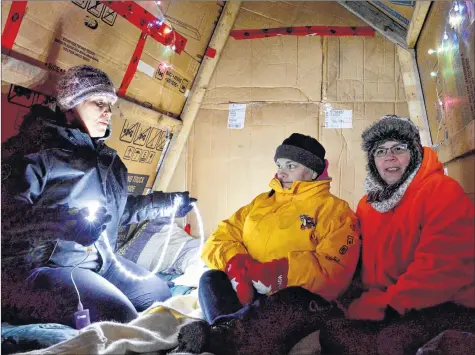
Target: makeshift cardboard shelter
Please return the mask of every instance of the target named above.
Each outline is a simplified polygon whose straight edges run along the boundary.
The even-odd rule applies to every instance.
[[[459,181],[470,196],[475,197],[473,158],[474,144],[474,10],[472,1],[458,1],[459,9],[455,11],[453,2],[378,1],[360,2],[345,1],[321,2],[223,2],[161,1],[159,9],[154,1],[123,2],[119,5],[104,1],[85,0],[68,2],[2,2],[2,141],[14,133],[24,114],[33,103],[51,103],[52,88],[59,72],[79,63],[89,63],[107,71],[122,94],[112,122],[113,138],[107,143],[119,151],[131,174],[129,193],[141,194],[149,190],[188,190],[199,199],[207,235],[222,220],[257,194],[268,189],[267,185],[275,170],[272,158],[277,145],[293,131],[315,136],[326,147],[333,192],[354,207],[363,194],[365,159],[360,147],[360,135],[364,128],[385,114],[408,116],[418,124],[424,144],[436,148],[450,175]],[[373,28],[374,36],[361,35],[368,26]]]

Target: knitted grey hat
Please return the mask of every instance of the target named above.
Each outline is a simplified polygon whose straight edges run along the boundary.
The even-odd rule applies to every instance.
[[[283,141],[282,145],[278,146],[274,157],[274,161],[280,158],[284,158],[292,160],[305,166],[320,175],[324,171],[325,165],[325,149],[317,140],[312,137],[296,133],[293,133],[291,136]]]
[[[114,104],[117,100],[116,91],[112,82],[106,73],[94,67],[86,65],[71,67],[59,80],[56,89],[56,93],[57,103],[62,112],[68,111],[89,98],[96,95],[102,95],[111,98]]]
[[[408,118],[399,117],[395,115],[385,115],[378,121],[365,130],[362,134],[362,148],[367,154],[367,170],[373,180],[381,186],[381,190],[368,195],[368,202],[386,200],[399,188],[421,163],[423,158],[423,150],[418,127]],[[386,141],[397,141],[407,144],[411,154],[411,158],[409,164],[401,178],[397,183],[389,186],[381,177],[377,170],[373,154],[375,149]]]

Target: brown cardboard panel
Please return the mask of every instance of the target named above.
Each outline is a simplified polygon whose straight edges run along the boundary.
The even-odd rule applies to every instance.
[[[473,44],[475,40],[475,24],[469,22],[469,15],[465,16],[466,20],[460,24],[464,34],[459,43],[453,41],[453,36],[460,36],[445,22],[453,2],[434,2],[427,18],[416,48],[418,54],[417,58],[426,105],[431,134],[434,145],[447,145],[457,141],[456,137],[462,133],[475,117],[475,83],[473,77],[475,70],[475,55],[473,49]],[[447,30],[448,40],[445,47],[451,46],[449,50],[440,53],[428,54],[429,49],[438,50],[441,45],[444,34]],[[438,72],[436,77],[431,77],[430,72]],[[444,159],[452,159],[457,156],[452,156]]]
[[[121,84],[139,39],[140,31],[125,19],[112,12],[103,4],[93,7],[94,0],[71,2],[60,2],[54,1],[28,2],[28,7],[13,48],[13,53],[24,56],[33,63],[41,65],[53,71],[61,72],[72,66],[82,64],[90,64],[107,72],[117,88]],[[179,25],[183,28],[188,28],[197,35],[195,39],[189,39],[190,46],[180,55],[174,53],[171,49],[160,44],[150,37],[146,39],[145,47],[141,60],[128,88],[126,96],[156,110],[178,116],[181,111],[199,66],[199,55],[203,55],[215,24],[221,6],[216,3],[181,3],[171,2],[167,7],[175,20],[182,14],[183,18]],[[2,23],[5,23],[11,2],[2,2]],[[164,63],[171,66],[165,73],[158,68]],[[187,18],[193,22],[187,23]]]
[[[247,1],[241,5],[240,11],[236,19],[233,29],[254,29],[273,28],[277,28],[285,26],[285,24],[281,22],[271,18],[263,16],[260,14],[255,13],[246,9]]]
[[[322,46],[321,39],[316,37],[305,37],[299,38],[290,36],[251,40],[239,40],[229,39],[211,81],[203,103],[207,105],[229,102],[231,97],[242,102],[251,101],[319,101],[321,97],[321,78]]]
[[[300,2],[301,6],[294,24],[300,26],[312,25],[314,24],[330,26],[367,26],[367,24],[350,12],[345,10],[341,5],[333,1],[326,1],[322,2],[318,1],[305,1]]]
[[[475,195],[475,154],[471,154],[452,161],[444,165],[448,175],[453,178],[460,183],[465,192],[473,199]]]
[[[324,84],[324,100],[335,102],[388,102],[405,101],[404,90],[396,58],[395,45],[377,34],[374,38],[362,38],[330,37],[326,39],[324,61],[325,65]]]
[[[299,3],[280,1],[274,2],[271,7],[270,5],[264,1],[251,1],[242,3],[242,8],[265,17],[268,17],[285,25],[283,26],[292,25],[294,22],[300,7]]]

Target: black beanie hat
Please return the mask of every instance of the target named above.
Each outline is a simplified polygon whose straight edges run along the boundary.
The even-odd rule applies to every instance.
[[[362,148],[367,154],[367,166],[368,172],[379,185],[384,188],[383,190],[368,196],[368,202],[381,201],[390,197],[406,180],[420,164],[423,158],[423,149],[420,138],[419,129],[409,118],[405,118],[394,115],[385,115],[380,120],[373,124],[362,133]],[[377,170],[373,153],[375,148],[387,141],[397,141],[407,144],[411,155],[411,159],[408,166],[398,182],[390,186],[382,179]]]
[[[297,133],[293,133],[291,136],[283,141],[282,145],[278,146],[274,157],[274,161],[280,158],[284,158],[289,159],[301,164],[314,171],[319,175],[323,173],[325,166],[325,149],[317,140],[312,137]]]

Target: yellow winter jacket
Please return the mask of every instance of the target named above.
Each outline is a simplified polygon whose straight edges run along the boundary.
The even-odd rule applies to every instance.
[[[203,261],[212,269],[224,270],[227,263],[234,255],[247,253],[258,262],[265,262],[285,257],[289,260],[288,286],[300,286],[329,300],[333,300],[349,286],[359,258],[360,248],[359,228],[356,216],[345,201],[339,199],[330,193],[330,180],[314,181],[309,182],[295,181],[290,188],[284,190],[278,179],[273,179],[269,185],[276,193],[270,197],[268,192],[259,195],[248,205],[240,209],[228,219],[220,223],[216,230],[206,242],[202,254]]]

